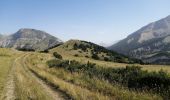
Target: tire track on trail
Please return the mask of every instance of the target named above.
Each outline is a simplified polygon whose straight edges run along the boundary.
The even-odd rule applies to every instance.
[[[27,75],[28,73],[30,77],[31,76],[34,80],[40,84],[45,91],[46,93],[47,91],[47,94],[53,98],[55,100],[66,100],[67,99],[68,100],[69,97],[63,93],[58,90],[58,92],[56,88],[55,90],[52,86],[48,85],[48,83],[47,83],[38,77],[32,72],[30,71],[28,67],[25,63],[26,59],[29,55],[29,54],[26,55],[24,55],[23,58],[22,58],[20,63],[21,63],[25,71],[26,73],[27,71]]]
[[[0,99],[3,100],[15,100],[16,99],[15,94],[15,84],[14,79],[15,73],[14,75],[16,63],[16,61],[21,57],[17,57],[13,62],[11,68],[9,72],[9,74],[7,78],[7,81],[4,88],[2,97]]]

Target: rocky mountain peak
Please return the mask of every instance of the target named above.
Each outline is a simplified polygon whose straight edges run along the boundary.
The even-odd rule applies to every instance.
[[[17,31],[17,32],[13,34],[8,36],[0,41],[0,47],[11,47],[19,49],[24,49],[37,50],[42,51],[55,46],[62,43],[63,42],[59,39],[43,31],[39,30],[26,28],[23,28]]]
[[[148,59],[149,57],[152,58],[152,56],[158,54],[162,52],[170,52],[170,15],[166,17],[157,21],[151,23],[143,27],[130,35],[126,38],[119,42],[115,44],[110,47],[109,48],[109,49],[117,51],[117,52],[125,54],[133,57],[138,58],[152,62],[156,62],[159,58],[165,58],[163,57],[157,57],[157,59],[151,60]],[[170,60],[170,57],[167,58]],[[165,54],[167,53],[162,53]]]

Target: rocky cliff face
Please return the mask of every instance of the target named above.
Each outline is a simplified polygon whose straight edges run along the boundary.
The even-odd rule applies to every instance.
[[[14,48],[18,49],[33,50],[42,51],[57,45],[62,43],[63,42],[59,39],[45,32],[39,30],[33,29],[21,29],[15,33],[0,40],[0,45],[1,47]]]
[[[167,16],[167,17],[155,22],[149,24],[143,27],[137,31],[133,33],[126,38],[119,42],[109,47],[109,49],[117,51],[117,52],[122,53],[129,56],[141,59],[146,62],[150,63],[154,63],[167,64],[170,60],[169,51],[170,53],[170,16]]]

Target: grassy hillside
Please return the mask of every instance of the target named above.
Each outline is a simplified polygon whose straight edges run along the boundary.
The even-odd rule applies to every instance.
[[[50,54],[54,54],[52,53],[56,52],[58,53],[63,56],[61,57],[66,60],[75,60],[82,63],[87,63],[89,61],[93,63],[96,63],[98,65],[108,67],[118,68],[123,67],[125,68],[127,65],[133,65],[142,67],[143,70],[154,71],[158,71],[162,69],[167,71],[170,72],[170,68],[169,65],[146,65],[136,64],[120,63],[111,61],[97,60],[94,59],[89,56],[90,57],[86,57],[87,54],[91,55],[92,54],[88,52],[84,52],[80,49],[78,50],[74,50],[73,48],[73,44],[77,43],[77,44],[81,42],[78,40],[71,40],[67,42],[62,45],[59,46],[50,50],[49,51]],[[78,54],[78,56],[74,56],[77,54]]]
[[[58,67],[49,68],[46,63],[49,60],[54,58],[52,55],[39,53],[34,53],[30,55],[26,61],[27,61],[27,65],[29,65],[30,70],[31,70],[38,75],[38,76],[47,81],[55,86],[59,87],[58,88],[66,93],[71,96],[71,98],[78,100],[80,99],[83,100],[91,99],[92,100],[100,100],[98,99],[107,100],[113,99],[118,100],[116,99],[125,100],[130,100],[128,99],[135,100],[144,100],[142,99],[149,100],[157,100],[161,99],[161,97],[145,92],[147,91],[143,92],[131,91],[124,87],[118,84],[113,84],[109,82],[104,79],[100,79],[96,77],[95,76],[95,75],[90,76],[87,74],[83,72],[76,72],[74,71],[70,72],[70,71],[58,66]],[[78,62],[77,64],[74,66],[78,66]]]
[[[80,69],[82,70],[84,70],[85,69],[81,69],[80,65],[81,66],[85,66],[87,65],[82,65],[78,63],[79,62],[83,64],[88,64],[88,62],[89,62],[93,63],[99,67],[109,68],[108,70],[110,73],[107,74],[107,75],[112,73],[109,70],[114,70],[110,68],[125,68],[126,70],[126,66],[137,66],[141,67],[141,68],[144,72],[140,72],[142,73],[146,73],[146,78],[148,74],[150,77],[150,74],[153,75],[158,72],[158,75],[160,70],[163,70],[167,72],[170,72],[170,67],[167,65],[149,65],[131,64],[123,63],[119,63],[112,61],[106,61],[102,60],[102,57],[104,56],[100,56],[101,52],[99,53],[97,53],[100,59],[93,59],[91,55],[90,55],[91,53],[89,49],[90,47],[87,49],[82,49],[83,46],[80,46],[81,47],[80,49],[78,48],[75,49],[74,47],[75,43],[77,45],[81,45],[79,44],[85,43],[85,45],[88,45],[90,43],[86,44],[87,42],[82,41],[78,41],[72,40],[67,42],[65,44],[55,48],[51,50],[50,51],[51,54],[55,53],[53,52],[57,53],[62,56],[62,57],[65,61],[60,62],[56,61],[54,61],[58,63],[55,63],[54,64],[54,65],[51,66],[55,66],[57,64],[57,66],[55,68],[57,67],[57,70],[60,70],[64,68],[66,70],[66,73],[70,73],[67,71],[71,71],[72,74],[75,71],[79,73],[83,73],[78,71]],[[72,66],[68,67],[69,65],[67,65],[67,60],[72,61],[76,60],[75,65],[71,65]],[[169,97],[166,93],[161,94],[165,96],[165,99],[167,95]],[[100,71],[99,73],[103,75],[102,71],[101,73]],[[108,55],[106,53],[104,57]],[[145,71],[146,70],[150,73],[145,72]],[[96,73],[97,71],[93,72],[91,73]],[[74,80],[76,79],[72,78],[70,79]],[[139,77],[137,76],[139,79],[140,75],[139,74]],[[136,78],[134,77],[132,78],[134,78],[133,80]],[[78,47],[80,47],[79,46],[75,46]],[[102,51],[103,55],[105,52],[103,53]],[[60,67],[61,65],[62,67],[62,68]],[[67,79],[65,76],[64,79],[66,78]],[[79,69],[75,69],[78,68],[79,68]],[[117,78],[119,77],[118,75]],[[108,50],[107,52],[109,52]],[[88,58],[87,56],[88,54]],[[69,63],[71,64],[71,62]],[[93,68],[92,70],[94,70]],[[94,76],[93,74],[92,76]],[[153,77],[155,77],[154,75]],[[93,49],[92,50],[93,52]],[[103,70],[104,72],[104,69]],[[143,75],[142,76],[143,78]]]
[[[66,56],[70,56],[74,58],[76,57],[81,58],[96,60],[111,62],[124,63],[143,63],[140,60],[129,58],[128,57],[121,54],[117,53],[113,51],[107,50],[107,49],[103,47],[90,42],[83,41],[77,40],[70,40],[68,41],[62,45],[59,46],[49,51],[52,52],[52,53],[56,51],[57,51],[61,53]]]
[[[119,63],[111,61],[105,61],[101,59],[94,59],[91,57],[87,58],[85,56],[87,52],[83,52],[79,53],[80,49],[74,50],[69,47],[65,48],[65,44],[53,49],[49,53],[27,52],[22,52],[10,49],[0,49],[0,85],[1,89],[0,90],[1,98],[9,98],[13,98],[25,100],[29,99],[44,100],[54,100],[55,98],[83,100],[88,100],[86,99],[95,100],[109,100],[113,99],[118,100],[160,100],[169,98],[169,94],[168,96],[165,91],[169,85],[165,85],[165,83],[169,82],[169,74],[164,73],[161,69],[166,70],[170,73],[170,67],[162,65],[143,65],[137,64]],[[146,86],[150,84],[149,88],[141,88],[140,90],[137,84],[143,84],[143,82]],[[157,84],[162,84],[161,90],[156,86],[153,91],[152,83]],[[132,66],[132,65],[141,67],[141,69],[130,67],[126,66]],[[151,80],[157,80],[155,81],[148,82]],[[79,56],[75,56],[78,52]],[[157,81],[158,79],[162,79],[158,82]],[[167,87],[162,89],[163,86]],[[161,92],[159,95],[159,90]],[[52,62],[52,64],[48,64]],[[11,79],[11,75],[13,76]],[[141,81],[146,80],[148,81]]]

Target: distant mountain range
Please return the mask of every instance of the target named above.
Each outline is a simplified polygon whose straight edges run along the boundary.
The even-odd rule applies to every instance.
[[[95,56],[100,60],[105,60],[112,61],[129,63],[134,62],[138,62],[138,60],[136,61],[133,60],[139,59],[144,60],[142,61],[147,63],[164,64],[170,64],[170,16],[166,16],[168,17],[162,19],[155,22],[153,22],[143,27],[130,35],[126,38],[116,43],[108,48],[109,50],[108,50],[101,46],[97,45],[96,44],[84,41],[73,41],[65,42],[63,46],[68,45],[65,48],[69,47],[69,45],[74,48],[81,49],[83,50],[79,52],[85,52],[90,54],[84,56],[91,57]],[[20,50],[24,50],[29,51],[27,50],[34,51],[44,51],[64,43],[59,39],[43,31],[32,29],[24,28],[19,30],[15,33],[11,35],[7,36],[0,35],[0,47],[13,48]],[[130,59],[132,58],[137,58],[135,59]],[[112,50],[114,51],[109,51]],[[105,55],[100,55],[103,54]],[[126,55],[128,56],[123,56]]]
[[[126,55],[140,59],[141,59],[145,62],[149,63],[164,64],[170,64],[170,16],[167,16],[167,17],[157,21],[149,24],[143,27],[137,31],[133,33],[126,38],[111,46],[108,48],[110,49]]]
[[[11,35],[3,37],[4,36],[0,35],[0,47],[13,48],[24,50],[31,50],[42,51],[55,46],[62,43],[63,42],[59,39],[43,31],[38,30],[34,29],[33,29],[23,28],[25,29],[21,29],[15,33]]]
[[[134,59],[128,57],[113,51],[109,50],[108,50],[105,48],[96,44],[90,42],[78,40],[70,40],[64,43],[59,39],[43,31],[32,29],[24,28],[17,31],[17,32],[11,35],[7,36],[0,35],[0,47],[9,48],[13,48],[24,51],[42,51],[46,52],[53,48],[60,49],[62,50],[60,51],[65,51],[65,53],[71,53],[73,57],[74,56],[81,56],[87,58],[91,58],[97,60],[111,61],[115,62],[124,63],[142,63],[140,60]],[[59,45],[61,46],[58,46]]]

